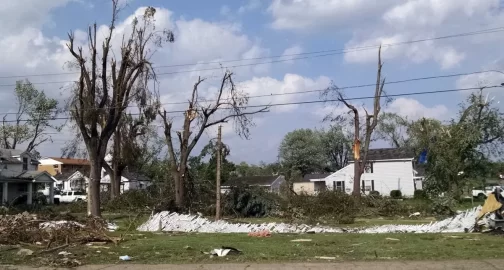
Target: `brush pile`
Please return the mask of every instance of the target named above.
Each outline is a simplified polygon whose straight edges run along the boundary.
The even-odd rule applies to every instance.
[[[94,241],[117,242],[117,240],[107,236],[108,224],[103,219],[88,218],[81,221],[69,220],[66,216],[64,221],[56,216],[52,218],[28,214],[27,212],[15,215],[5,215],[0,217],[0,245],[40,245],[45,246],[47,250],[53,245],[83,244]]]

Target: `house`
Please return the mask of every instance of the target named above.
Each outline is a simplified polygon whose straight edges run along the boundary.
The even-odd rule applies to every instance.
[[[59,174],[72,173],[79,171],[90,171],[90,164],[88,160],[84,159],[63,158],[51,157],[47,157],[39,160],[38,171],[45,171],[54,176]]]
[[[88,173],[87,171],[82,171],[75,170],[77,171],[68,171],[64,173],[60,173],[54,176],[56,180],[56,185],[58,189],[65,191],[70,191],[85,190],[87,187],[87,183],[89,182],[89,178],[87,177]]]
[[[323,179],[327,177],[332,174],[307,174],[302,178],[296,181],[294,181],[293,186],[293,191],[297,194],[301,194],[314,195],[321,191],[325,190],[326,186],[325,182],[321,181],[313,181],[315,180],[319,180]]]
[[[128,167],[122,172],[121,181],[120,192],[122,193],[126,191],[131,190],[145,189],[151,185],[151,179],[144,175],[140,173],[128,170]],[[110,184],[110,176],[103,169],[103,176],[100,182],[102,191],[106,191],[109,190]]]
[[[47,186],[49,189],[49,202],[53,202],[54,192],[54,186],[55,180],[49,173],[37,171],[38,161],[25,151],[10,149],[0,149],[0,189],[1,198],[0,203],[5,204],[12,203],[15,199],[26,196],[26,204],[32,204],[33,200],[33,193],[39,190],[44,190]]]
[[[368,160],[363,174],[361,178],[361,189],[364,194],[368,194],[372,191],[377,191],[382,195],[388,196],[392,190],[401,190],[403,196],[412,197],[416,189],[422,189],[423,175],[422,167],[417,164],[415,155],[411,150],[403,148],[385,148],[383,149],[370,149],[368,153]],[[323,179],[315,179],[314,182],[323,181],[329,189],[342,191],[348,193],[352,193],[353,189],[354,164],[351,160],[349,165]]]
[[[225,193],[229,191],[233,187],[244,186],[248,186],[261,187],[271,192],[275,193],[279,193],[281,187],[285,182],[284,176],[278,175],[270,175],[268,176],[247,176],[243,177],[233,178],[229,180],[225,183],[221,185],[221,193]]]

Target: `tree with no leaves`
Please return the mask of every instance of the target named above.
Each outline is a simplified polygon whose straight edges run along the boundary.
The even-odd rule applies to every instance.
[[[361,193],[360,187],[361,177],[364,172],[367,161],[367,157],[370,144],[373,133],[378,123],[381,110],[381,99],[384,94],[383,88],[385,84],[385,80],[381,75],[383,64],[381,60],[381,45],[378,51],[378,63],[375,90],[373,101],[373,110],[370,114],[364,107],[365,114],[364,119],[365,122],[363,128],[361,125],[361,119],[359,113],[359,111],[356,106],[348,102],[343,93],[337,86],[333,86],[327,89],[323,94],[326,99],[330,99],[327,96],[335,94],[337,101],[347,107],[353,115],[352,120],[354,127],[354,140],[353,144],[354,160],[353,195],[359,197]],[[360,147],[361,143],[360,139],[362,127],[364,132],[364,144],[362,148]],[[386,99],[386,103],[390,100]],[[336,117],[340,119],[342,117]]]
[[[17,104],[17,110],[14,114],[15,120],[9,120],[8,115],[4,115],[0,129],[1,142],[0,142],[1,148],[8,149],[14,149],[18,148],[20,144],[27,143],[26,151],[32,153],[36,151],[35,148],[45,142],[51,140],[51,136],[48,135],[46,131],[49,128],[58,130],[62,127],[50,125],[50,121],[55,120],[58,113],[57,108],[58,103],[56,99],[48,98],[43,91],[37,90],[28,80],[16,82],[15,92]]]
[[[88,51],[86,55],[81,47],[76,48],[74,34],[70,32],[67,46],[80,71],[80,75],[71,104],[72,108],[71,115],[78,127],[87,150],[91,166],[91,170],[88,197],[88,215],[100,216],[100,201],[99,197],[101,172],[109,141],[129,105],[135,97],[141,96],[149,92],[149,81],[156,78],[150,59],[154,52],[152,47],[159,46],[164,41],[173,41],[173,34],[168,31],[160,31],[167,36],[158,35],[159,31],[155,31],[154,18],[156,11],[153,7],[147,7],[144,14],[140,19],[135,18],[132,23],[130,32],[123,35],[119,54],[114,54],[112,43],[118,12],[118,0],[112,0],[112,17],[107,34],[102,44],[101,51],[101,59],[99,59],[97,32],[97,25],[95,24],[88,29]],[[118,55],[117,59],[114,55]]]
[[[208,105],[200,103],[198,96],[199,85],[205,80],[201,78],[195,83],[192,92],[191,97],[188,101],[188,107],[184,114],[184,119],[182,128],[182,132],[176,132],[179,144],[178,151],[176,150],[172,133],[173,124],[173,120],[167,115],[167,111],[159,111],[159,115],[163,118],[165,140],[168,147],[169,165],[174,183],[176,206],[182,209],[185,208],[185,197],[186,193],[185,188],[188,177],[188,169],[187,165],[190,154],[202,136],[204,131],[210,127],[233,120],[235,126],[235,130],[239,135],[248,139],[250,134],[249,128],[255,124],[251,120],[252,115],[268,111],[268,106],[252,111],[247,110],[248,99],[248,95],[244,92],[238,90],[232,78],[233,73],[227,70],[221,79],[220,86],[217,91],[216,99],[210,102],[202,101]],[[218,112],[225,112],[219,115],[215,113]],[[192,129],[196,131],[193,135]]]

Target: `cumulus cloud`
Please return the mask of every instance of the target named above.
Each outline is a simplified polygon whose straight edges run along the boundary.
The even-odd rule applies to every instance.
[[[297,1],[273,0],[268,9],[273,18],[272,27],[276,29],[287,30],[307,31],[337,27],[347,26],[359,21],[364,17],[384,11],[384,8],[391,3],[399,2],[396,0],[389,0],[375,1],[372,5],[366,0],[345,0],[341,1],[327,0],[311,0]]]
[[[238,9],[238,13],[242,14],[246,12],[253,11],[259,9],[261,6],[262,5],[261,0],[248,0],[247,4],[242,6]]]
[[[283,56],[282,59],[288,60],[290,60],[284,63],[291,64],[295,61],[291,60],[296,57],[296,55],[303,53],[303,51],[302,47],[298,45],[295,45],[286,49],[285,49],[282,55]]]
[[[401,98],[394,99],[392,102],[385,110],[391,112],[393,112],[406,117],[410,120],[415,120],[419,119],[423,117],[427,118],[446,119],[449,113],[449,111],[447,107],[443,105],[436,105],[429,107],[419,102],[418,100],[410,98]]]
[[[499,27],[504,23],[504,14],[499,5],[499,0],[469,0],[465,1],[451,0],[385,0],[371,6],[366,0],[342,1],[320,0],[289,1],[277,0],[272,2],[268,10],[273,18],[273,27],[282,30],[297,30],[311,33],[319,31],[339,29],[343,27],[353,34],[352,38],[346,43],[345,48],[350,51],[345,55],[345,61],[352,63],[367,63],[376,61],[376,51],[371,49],[350,50],[356,47],[367,47],[382,44],[399,43],[478,30]],[[400,45],[384,49],[384,59],[400,59],[404,62],[421,63],[431,61],[435,63],[442,69],[448,69],[460,66],[463,61],[467,60],[468,56],[477,57],[476,51],[481,49],[481,44],[493,47],[499,46],[503,39],[498,33],[459,38],[464,42],[455,42],[451,39]]]
[[[313,79],[308,78],[295,74],[289,74],[289,73],[284,76],[283,80],[279,80],[269,77],[255,77],[249,80],[243,82],[238,85],[242,90],[248,93],[252,96],[261,95],[265,95],[267,97],[251,99],[251,104],[267,104],[290,103],[302,100],[306,100],[307,94],[295,94],[303,91],[324,89],[328,87],[330,83],[330,78],[323,76]],[[287,112],[296,109],[300,105],[285,105],[283,106],[274,107],[270,110],[273,112]]]

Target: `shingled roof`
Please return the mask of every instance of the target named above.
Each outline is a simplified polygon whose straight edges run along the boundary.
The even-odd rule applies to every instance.
[[[368,156],[367,160],[370,161],[382,160],[405,159],[414,159],[415,155],[413,151],[407,148],[382,148],[378,149],[369,149],[368,154]],[[352,155],[349,159],[353,161],[353,156]]]
[[[272,184],[276,179],[280,177],[279,175],[271,176],[273,175],[270,175],[266,176],[249,176],[234,178],[229,180],[222,184],[222,186],[238,186],[242,185],[257,186],[268,186]]]

